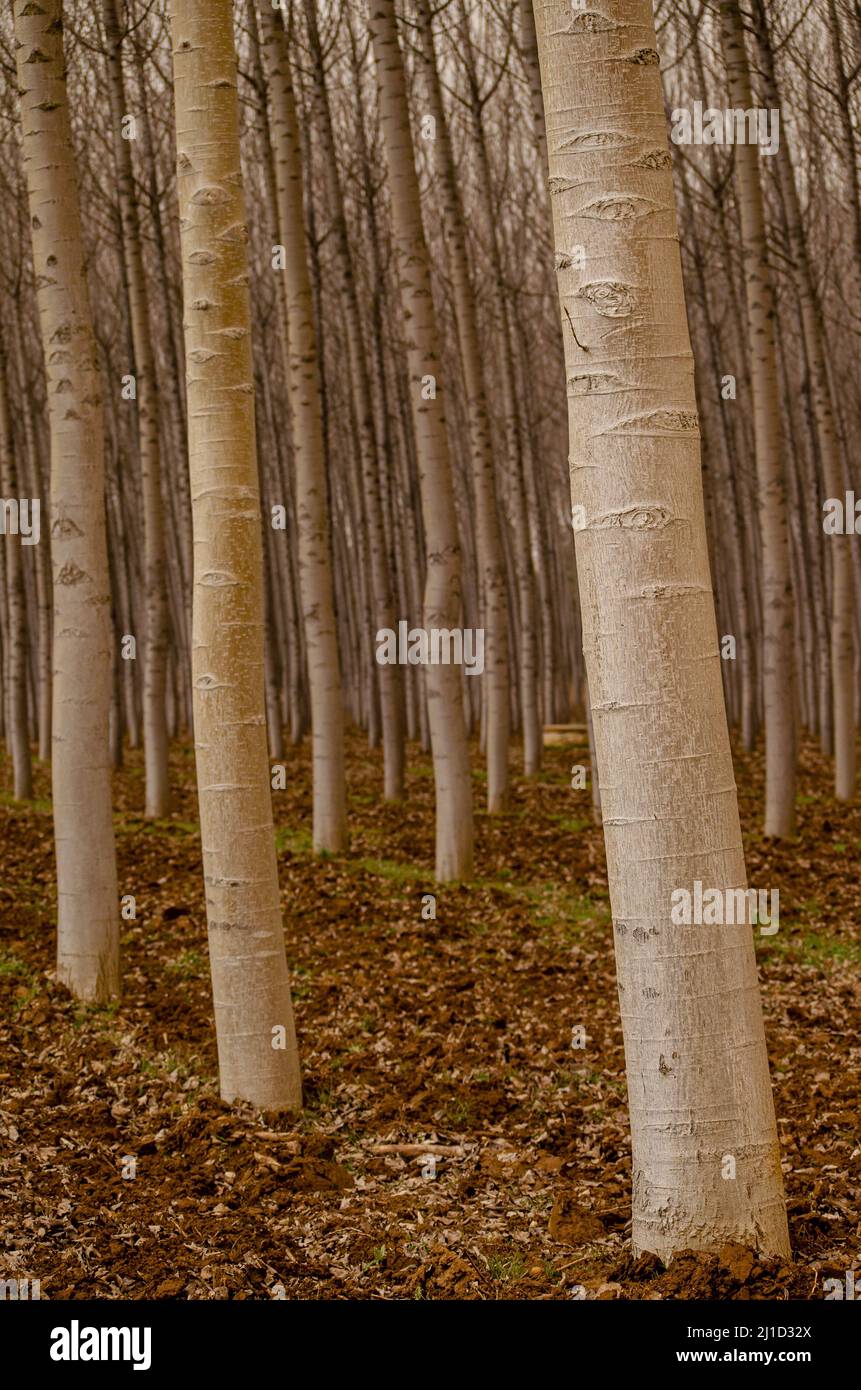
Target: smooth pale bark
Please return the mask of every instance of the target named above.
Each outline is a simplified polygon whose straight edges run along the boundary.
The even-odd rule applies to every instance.
[[[474,148],[473,175],[483,220],[482,233],[489,264],[486,291],[492,315],[495,358],[496,395],[505,430],[506,483],[504,495],[509,525],[513,538],[519,612],[519,641],[516,664],[520,680],[524,773],[532,776],[540,770],[542,757],[542,718],[539,688],[538,611],[531,541],[529,507],[525,477],[527,463],[523,440],[523,424],[518,394],[513,339],[517,329],[512,319],[487,142],[484,111],[470,31],[470,15],[464,0],[460,0],[457,40],[468,83],[467,103]]]
[[[264,63],[269,85],[272,139],[275,161],[280,242],[285,248],[284,272],[287,309],[288,384],[295,455],[300,587],[310,688],[313,755],[313,844],[316,852],[341,852],[347,845],[346,797],[342,693],[332,575],[332,554],[327,499],[321,385],[304,219],[303,172],[299,131],[285,35],[280,16],[261,4],[259,12]]]
[[[331,220],[331,235],[335,242],[338,296],[349,356],[353,406],[357,430],[370,561],[375,627],[363,636],[364,651],[379,629],[396,627],[394,593],[385,545],[382,502],[370,367],[360,312],[357,287],[329,99],[324,70],[324,57],[316,14],[316,0],[305,0],[304,7],[311,47],[317,138],[325,174]],[[384,798],[393,801],[402,800],[404,789],[404,672],[398,665],[375,666],[371,674],[378,682],[384,756]]]
[[[840,448],[836,427],[827,360],[824,322],[815,283],[790,151],[786,122],[782,124],[776,158],[808,361],[807,384],[827,497],[843,496]],[[852,535],[828,537],[833,560],[830,629],[835,766],[835,795],[842,800],[852,800],[856,786],[854,594],[852,567]],[[753,23],[757,46],[763,102],[768,109],[780,109],[780,94],[777,86],[773,52],[763,0],[753,0]]]
[[[742,742],[745,749],[751,752],[756,742],[756,666],[751,625],[753,608],[750,596],[756,582],[746,541],[736,479],[738,460],[734,433],[731,423],[731,403],[718,399],[714,413],[717,418],[725,467],[719,479],[726,508],[725,534],[728,542],[730,564],[738,599],[736,610],[739,618],[731,630],[738,643],[738,665],[740,669]],[[704,253],[693,210],[686,165],[683,159],[678,165],[683,205],[688,218],[687,251],[693,265],[693,272],[706,324],[704,354],[708,362],[714,391],[723,376],[727,357],[721,355],[723,346],[719,326],[714,315]]]
[[[740,143],[734,149],[747,309],[760,530],[762,539],[762,674],[765,717],[766,770],[764,834],[783,838],[794,834],[796,740],[794,706],[794,629],[786,485],[782,454],[781,421],[775,336],[776,312],[772,272],[769,257],[757,145]],[[743,27],[737,0],[722,0],[720,8],[722,40],[732,106],[746,110],[753,106]]]
[[[439,333],[432,294],[429,255],[423,227],[402,55],[399,46],[393,0],[372,0],[369,20],[377,81],[378,97],[392,206],[393,240],[409,375],[409,396],[414,428],[427,561],[422,620],[426,631],[456,629],[462,622],[461,560],[444,405],[445,395]],[[461,688],[462,672],[457,666],[430,664],[424,669],[436,792],[436,875],[439,881],[466,879],[472,875],[473,825],[468,746]],[[435,398],[423,399],[423,385],[429,376],[435,379]]]
[[[558,281],[567,367],[573,504],[578,522],[576,547],[586,661],[600,781],[632,1130],[634,1248],[668,1258],[683,1248],[713,1249],[732,1239],[772,1254],[788,1254],[787,1222],[751,927],[672,924],[672,893],[695,884],[722,889],[745,886],[745,869],[726,717],[705,528],[698,425],[664,107],[651,0],[606,0],[600,24],[571,10],[568,0],[536,0],[535,11],[546,110]],[[572,245],[585,248],[584,268],[570,254]],[[728,1154],[734,1159],[735,1177],[724,1178]]]
[[[190,482],[194,547],[193,632],[194,730],[210,957],[222,1098],[246,1100],[266,1110],[301,1106],[301,1081],[283,937],[273,825],[265,712],[261,520],[256,452],[246,217],[240,163],[236,64],[231,0],[174,0],[171,13],[177,144],[177,173],[184,300]]]
[[[22,536],[11,531],[7,524],[0,541],[4,551],[6,606],[8,620],[5,634],[5,675],[7,684],[4,692],[5,735],[13,762],[13,793],[16,800],[31,799],[33,791],[31,755],[28,728],[27,699],[27,674],[28,648],[25,597],[22,561]],[[5,357],[0,351],[0,495],[3,501],[19,501],[21,497],[13,450]]]
[[[84,265],[76,166],[65,81],[61,0],[16,0],[14,7],[17,67],[35,275],[47,381],[51,439],[50,510],[54,604],[52,782],[58,892],[58,976],[78,999],[104,1002],[119,993],[119,910],[111,799],[111,776],[108,736],[112,665],[109,586],[104,495],[104,443],[101,386]]]
[[[438,178],[443,226],[449,251],[448,268],[454,301],[468,415],[471,471],[475,498],[475,532],[485,634],[485,719],[484,728],[487,765],[487,810],[492,813],[505,810],[508,804],[510,713],[509,690],[508,607],[505,566],[498,509],[495,466],[476,299],[470,274],[465,218],[439,78],[429,0],[416,0],[420,63],[428,112],[435,120],[435,138],[431,145],[434,170]]]
[[[143,646],[143,732],[145,767],[145,815],[152,818],[167,816],[170,806],[166,712],[166,682],[168,622],[159,428],[159,404],[140,223],[136,201],[130,139],[123,137],[122,124],[127,113],[122,62],[122,19],[118,0],[102,0],[113,144],[116,163],[122,242],[122,252],[133,344],[144,543],[145,640]]]

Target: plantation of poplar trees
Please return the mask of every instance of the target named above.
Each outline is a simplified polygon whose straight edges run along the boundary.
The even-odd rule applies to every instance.
[[[611,1302],[613,1330],[643,1302],[766,1300],[792,1354],[812,1304],[861,1296],[858,1109],[861,813],[856,757],[861,685],[861,9],[851,0],[8,0],[0,30],[0,1301],[125,1302],[165,1305],[188,1301],[465,1300]],[[129,1328],[100,1331],[51,1313],[53,1361],[150,1359]],[[661,1345],[672,1361],[698,1330],[690,1308]]]

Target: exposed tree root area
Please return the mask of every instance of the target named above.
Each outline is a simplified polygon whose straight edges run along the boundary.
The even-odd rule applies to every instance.
[[[742,1248],[677,1259],[666,1272],[650,1255],[633,1259],[629,1239],[630,1142],[602,836],[591,822],[587,792],[570,790],[570,768],[584,753],[552,748],[539,781],[516,779],[511,814],[477,820],[476,884],[436,889],[432,879],[432,780],[428,758],[412,749],[407,804],[387,807],[380,800],[381,758],[356,736],[349,742],[352,848],[344,860],[315,860],[310,851],[310,769],[307,749],[287,753],[288,790],[274,793],[286,934],[304,1063],[306,1109],[301,1118],[257,1114],[219,1101],[191,747],[175,749],[176,808],[169,822],[144,823],[141,759],[133,753],[115,783],[121,892],[136,897],[137,920],[123,924],[124,997],[110,1008],[77,1005],[54,980],[54,865],[49,805],[0,804],[0,1277],[38,1278],[43,1298],[530,1298],[793,1298],[822,1297],[823,1280],[861,1265],[858,1095],[861,811],[834,802],[826,765],[809,744],[802,752],[800,838],[789,847],[762,843],[759,822],[760,758],[737,758],[752,885],[780,887],[780,931],[758,943],[794,1250],[791,1264],[764,1263]],[[422,920],[422,894],[436,894],[437,920]],[[586,1049],[571,1047],[576,1025],[586,1029]],[[37,795],[50,795],[43,769]]]

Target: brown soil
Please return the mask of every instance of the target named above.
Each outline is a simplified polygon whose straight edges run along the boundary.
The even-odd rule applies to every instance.
[[[124,925],[124,999],[114,1008],[81,1007],[53,979],[54,866],[49,806],[0,805],[0,1277],[38,1278],[45,1298],[794,1298],[821,1297],[823,1279],[861,1264],[857,1071],[860,811],[832,801],[827,767],[809,745],[802,759],[799,840],[789,847],[761,841],[759,830],[760,759],[737,759],[752,883],[780,886],[780,932],[758,943],[795,1259],[783,1267],[735,1246],[710,1256],[682,1255],[665,1271],[651,1255],[633,1259],[628,1240],[630,1147],[602,836],[589,819],[588,794],[569,789],[572,750],[548,749],[545,772],[531,785],[517,778],[512,813],[501,819],[478,816],[476,859],[483,877],[468,888],[436,888],[432,879],[432,781],[428,759],[413,749],[406,806],[380,803],[381,757],[355,736],[349,748],[352,845],[344,860],[315,859],[309,851],[310,775],[308,750],[289,752],[287,792],[274,792],[288,954],[295,990],[307,1105],[301,1120],[260,1115],[218,1099],[191,747],[175,750],[176,808],[170,820],[150,826],[141,819],[142,771],[138,753],[115,778],[121,891],[136,896],[137,919]],[[422,894],[436,894],[437,920],[422,919]],[[571,1049],[574,1026],[586,1028],[586,1050]],[[43,770],[37,794],[49,795]]]

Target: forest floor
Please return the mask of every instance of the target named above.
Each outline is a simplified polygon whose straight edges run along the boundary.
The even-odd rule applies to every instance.
[[[310,848],[309,749],[288,752],[288,790],[273,793],[286,934],[304,1071],[306,1109],[300,1119],[263,1115],[219,1101],[191,746],[174,749],[175,810],[165,822],[144,822],[141,755],[132,753],[114,781],[121,892],[136,896],[137,920],[123,924],[124,996],[116,1006],[80,1006],[54,980],[54,863],[47,773],[38,771],[38,801],[25,808],[11,802],[8,764],[0,771],[0,1075],[0,1277],[40,1279],[42,1298],[458,1298],[821,1298],[823,1279],[861,1266],[858,1059],[861,940],[861,809],[833,801],[827,766],[809,743],[801,754],[799,839],[780,846],[760,838],[761,758],[737,757],[751,884],[780,887],[780,931],[757,941],[794,1250],[792,1263],[763,1263],[740,1247],[675,1260],[666,1272],[650,1255],[633,1261],[628,1240],[630,1165],[624,1070],[602,835],[591,822],[588,793],[569,790],[572,749],[549,749],[539,780],[516,778],[510,815],[476,819],[477,880],[470,887],[440,888],[433,884],[433,785],[429,758],[411,748],[406,805],[381,803],[381,756],[353,734],[348,751],[352,848],[342,860],[314,858]],[[436,895],[436,920],[422,919],[422,894]],[[586,1049],[571,1048],[576,1025],[586,1028]]]

